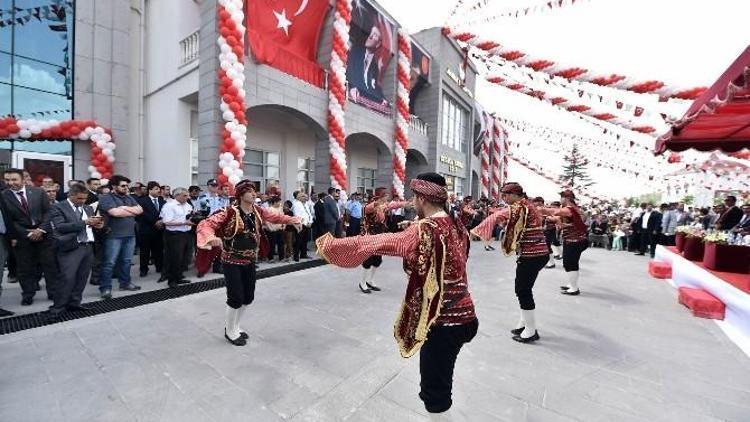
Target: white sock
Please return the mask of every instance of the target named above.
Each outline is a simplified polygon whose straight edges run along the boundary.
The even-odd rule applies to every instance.
[[[561,247],[557,245],[552,245],[553,250],[555,255],[559,256],[562,254]]]
[[[569,285],[568,283],[569,290],[567,291],[571,292],[574,292],[579,290],[578,284],[579,272],[577,271],[569,271],[568,273]]]
[[[367,269],[363,269],[362,280],[360,283],[360,287],[365,290],[368,288],[367,283],[369,279],[370,270],[372,270],[369,268],[365,268]]]
[[[225,315],[225,328],[227,336],[232,340],[236,340],[239,336],[239,329],[237,324],[237,320],[239,312],[239,310],[231,307],[227,305]]]
[[[518,323],[517,324],[515,328],[517,329],[524,328],[525,326],[525,321],[524,317],[523,310],[521,310]]]
[[[372,286],[376,286],[376,285],[374,281],[374,276],[377,269],[377,267],[371,267],[369,273],[368,283]]]
[[[428,413],[428,417],[429,421],[433,421],[448,422],[453,421],[452,414],[451,410],[450,409],[446,411],[441,413]]]
[[[240,326],[240,321],[248,307],[247,305],[244,305],[237,310],[236,322],[237,332],[240,333],[244,331]]]
[[[552,253],[550,253],[548,260],[548,261],[547,265],[551,267],[551,266],[555,266],[554,254]]]
[[[521,337],[526,338],[532,337],[536,333],[535,314],[535,310],[521,310],[522,316],[525,322],[525,330],[521,333]]]

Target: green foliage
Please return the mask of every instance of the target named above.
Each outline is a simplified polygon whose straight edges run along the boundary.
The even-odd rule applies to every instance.
[[[574,144],[570,152],[564,156],[565,164],[563,166],[563,173],[559,178],[561,183],[569,185],[573,189],[587,187],[593,184],[587,173],[586,166],[590,163],[579,151],[576,145]]]

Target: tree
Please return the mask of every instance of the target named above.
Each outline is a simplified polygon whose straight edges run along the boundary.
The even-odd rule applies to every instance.
[[[687,196],[683,197],[681,202],[688,206],[693,205],[695,198],[693,195],[685,195]]]
[[[584,188],[592,185],[593,183],[590,179],[587,173],[586,168],[589,162],[579,151],[576,144],[573,144],[571,151],[564,158],[566,164],[563,165],[563,173],[560,177],[560,182],[568,185],[571,189]]]

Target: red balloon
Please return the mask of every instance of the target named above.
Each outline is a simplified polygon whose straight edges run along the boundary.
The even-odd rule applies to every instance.
[[[237,147],[236,146],[231,149],[231,151],[232,155],[236,157],[239,155],[241,150]]]
[[[238,89],[233,85],[226,89],[228,95],[229,95],[232,97],[236,97],[238,94]],[[226,98],[225,101],[226,103]]]
[[[219,30],[220,34],[226,39],[227,38],[231,35],[231,31],[226,27],[225,26],[221,26]],[[228,39],[227,42],[229,42]]]
[[[229,36],[225,38],[228,44],[232,47],[238,45],[238,41],[237,38],[232,35]]]
[[[0,128],[0,138],[4,138],[8,136],[9,136],[9,134],[4,128]]]
[[[226,28],[227,28],[232,31],[233,31],[236,29],[236,25],[234,21],[230,19],[228,19],[224,24]]]
[[[9,134],[15,134],[19,132],[20,130],[20,128],[14,123],[10,123],[6,128]]]
[[[72,125],[69,131],[73,136],[77,136],[81,133],[82,129],[77,125],[73,124],[75,125]]]
[[[221,10],[219,13],[219,17],[221,20],[225,20],[230,18],[231,16],[231,14],[225,10]]]

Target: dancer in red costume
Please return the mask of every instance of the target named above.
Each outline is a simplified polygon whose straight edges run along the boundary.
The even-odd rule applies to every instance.
[[[227,291],[225,331],[225,338],[233,345],[244,346],[249,336],[240,329],[239,322],[248,305],[253,302],[256,282],[256,263],[263,221],[279,224],[296,225],[298,232],[301,228],[301,218],[272,213],[256,205],[255,200],[256,194],[254,186],[250,180],[243,180],[235,186],[236,204],[222,210],[199,223],[197,230],[197,244],[199,248],[208,249],[215,247],[222,248],[220,259],[223,265]]]
[[[580,209],[575,202],[575,194],[570,190],[566,190],[560,193],[561,197],[562,207],[558,209],[554,208],[547,208],[543,211],[545,214],[557,216],[561,220],[562,230],[563,252],[563,266],[568,276],[568,284],[565,286],[561,286],[561,294],[574,296],[580,294],[580,290],[578,285],[579,275],[579,263],[582,252],[588,248],[587,227],[583,219],[583,215]]]
[[[409,202],[401,201],[389,201],[389,196],[385,187],[378,187],[375,191],[371,200],[364,208],[361,229],[361,235],[374,235],[388,232],[388,226],[386,216],[388,211],[405,207],[409,205]],[[359,289],[364,293],[369,294],[373,291],[381,291],[374,281],[374,276],[377,269],[382,263],[382,255],[372,255],[366,260],[362,264],[364,271],[362,280],[359,285]]]
[[[329,262],[340,267],[355,268],[373,254],[404,257],[404,268],[408,278],[405,297],[394,327],[394,333],[401,355],[407,358],[420,351],[421,391],[419,395],[431,416],[447,413],[452,404],[453,371],[456,359],[463,344],[472,340],[478,330],[478,322],[469,290],[466,269],[469,247],[468,234],[462,224],[451,217],[446,210],[447,191],[444,177],[435,173],[423,173],[412,180],[410,186],[415,195],[414,203],[419,219],[402,232],[337,239],[327,233],[316,241],[320,255]]]
[[[470,232],[481,239],[486,240],[491,238],[493,229],[496,224],[504,225],[505,229],[501,244],[502,251],[507,257],[514,253],[517,255],[517,261],[515,281],[515,292],[519,302],[521,313],[518,324],[511,331],[513,340],[523,343],[530,343],[540,339],[536,326],[535,313],[535,303],[533,295],[533,287],[540,271],[548,261],[549,256],[542,225],[543,217],[533,203],[527,199],[522,187],[517,183],[510,182],[504,185],[501,189],[502,198],[509,206],[492,214]]]

